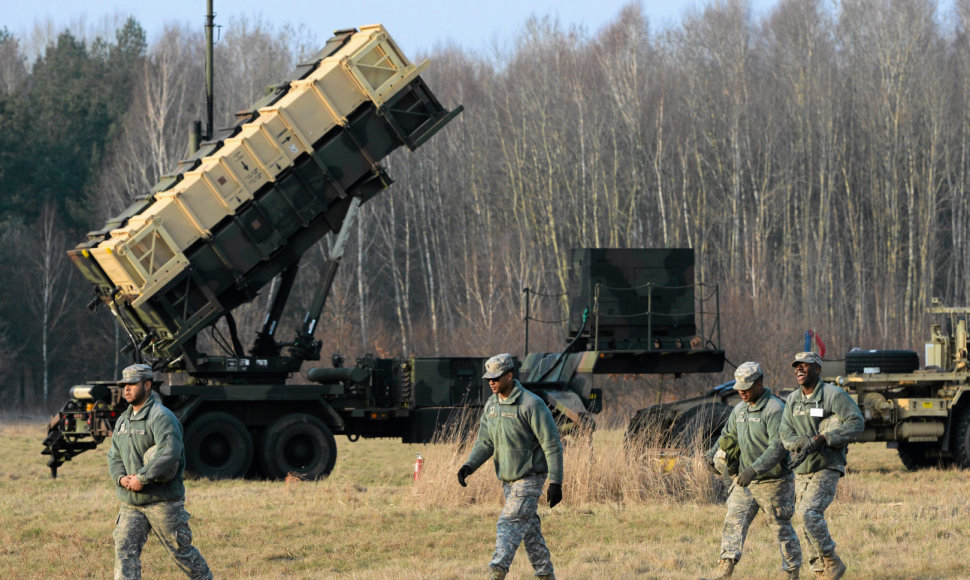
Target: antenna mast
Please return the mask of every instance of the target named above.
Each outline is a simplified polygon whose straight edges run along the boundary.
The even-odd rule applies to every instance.
[[[205,139],[210,140],[214,137],[213,122],[214,83],[213,80],[213,37],[214,21],[213,0],[207,0],[207,10],[205,27],[206,31],[206,123]]]

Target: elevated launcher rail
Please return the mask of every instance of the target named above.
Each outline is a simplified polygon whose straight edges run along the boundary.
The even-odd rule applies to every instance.
[[[217,140],[205,142],[192,157],[180,163],[177,171],[162,178],[149,193],[68,253],[85,278],[94,285],[98,301],[108,306],[141,351],[155,361],[170,361],[185,353],[184,364],[189,371],[206,372],[206,358],[194,349],[197,333],[225,316],[233,329],[230,311],[254,298],[261,288],[282,272],[290,284],[301,255],[327,233],[339,231],[352,204],[368,200],[393,182],[377,163],[402,144],[414,151],[463,109],[445,110],[419,76],[428,61],[415,66],[405,57],[381,24],[336,32],[319,54],[293,71],[290,80],[271,87],[262,100],[238,115],[239,121]],[[302,360],[315,358],[313,341],[305,335],[290,361],[277,368],[264,369],[268,380],[278,381],[299,367]],[[264,341],[261,354],[279,354],[280,345]],[[265,327],[263,339],[272,338],[275,323]]]
[[[297,67],[285,82],[269,87],[263,98],[237,116],[237,123],[207,142],[143,196],[68,253],[97,294],[90,307],[106,305],[126,331],[136,358],[151,363],[155,371],[188,375],[188,383],[159,385],[158,393],[187,429],[189,469],[209,477],[240,477],[256,464],[264,475],[277,478],[295,470],[316,478],[329,472],[337,455],[332,433],[360,436],[400,436],[408,440],[429,440],[437,415],[434,407],[469,389],[450,384],[478,373],[479,360],[444,361],[461,371],[461,378],[445,382],[435,363],[420,361],[422,375],[412,378],[410,372],[389,373],[393,360],[366,361],[363,369],[321,379],[328,384],[286,385],[286,380],[308,360],[319,360],[321,342],[313,337],[357,207],[393,183],[378,162],[400,146],[415,150],[463,110],[445,110],[420,76],[428,63],[411,64],[380,24],[337,31],[317,55]],[[71,398],[49,424],[43,448],[53,477],[64,462],[96,446],[111,434],[118,415],[126,406],[114,381],[95,381],[72,388]],[[331,231],[337,235],[316,294],[292,343],[277,342],[275,334],[298,271],[301,255]],[[278,276],[263,325],[248,354],[239,340],[231,311],[252,299]],[[229,331],[228,356],[211,356],[196,349],[197,334],[225,318]],[[313,436],[306,439],[296,426],[308,424]]]

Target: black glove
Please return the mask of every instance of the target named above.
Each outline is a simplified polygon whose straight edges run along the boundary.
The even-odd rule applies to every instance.
[[[792,450],[794,454],[799,454],[803,452],[803,450],[809,449],[813,445],[813,441],[812,437],[807,435],[803,435],[798,437],[795,442],[794,447]]]
[[[561,484],[557,483],[549,483],[547,491],[547,501],[551,509],[556,505],[561,502],[562,498],[562,488]]]
[[[723,476],[718,470],[715,465],[714,456],[712,455],[705,455],[704,457],[706,466],[711,473],[718,476]]]
[[[827,439],[823,436],[819,436],[815,438],[808,436],[800,436],[796,442],[796,449],[792,452],[789,464],[789,469],[794,469],[807,459],[809,455],[818,451],[827,445]]]
[[[741,487],[747,487],[751,482],[757,474],[753,467],[748,467],[744,468],[737,477],[736,483]]]
[[[789,463],[789,468],[793,470],[801,464],[808,457],[809,453],[808,448],[806,448],[800,451],[792,453]]]
[[[473,471],[468,465],[464,465],[458,470],[457,476],[459,484],[463,487],[467,486],[465,479],[467,477],[473,473]]]

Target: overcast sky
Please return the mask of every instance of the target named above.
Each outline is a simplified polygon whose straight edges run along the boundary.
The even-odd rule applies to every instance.
[[[519,32],[529,16],[553,16],[566,26],[580,23],[592,34],[615,18],[621,8],[635,0],[213,0],[216,23],[226,25],[232,17],[259,18],[275,25],[306,24],[322,42],[336,29],[383,23],[406,54],[431,51],[437,43],[452,42],[471,50],[487,49],[493,39],[503,43],[513,32]],[[130,14],[146,29],[151,43],[167,22],[198,23],[201,31],[207,4],[205,0],[7,0],[0,12],[0,27],[6,26],[15,35],[24,38],[37,23],[51,22],[56,30],[79,25],[85,30],[115,19],[120,23]],[[677,21],[686,8],[706,6],[707,0],[641,0],[653,30]],[[777,0],[752,0],[752,5],[759,13],[774,5]]]

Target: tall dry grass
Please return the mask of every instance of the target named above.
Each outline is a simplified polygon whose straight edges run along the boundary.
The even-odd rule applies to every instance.
[[[667,434],[648,429],[634,441],[626,441],[624,430],[609,430],[583,431],[563,437],[565,468],[563,486],[565,504],[580,506],[591,504],[626,505],[661,502],[713,502],[723,495],[724,484],[711,476],[703,461],[704,443],[698,439],[682,449],[669,449],[661,445]],[[457,472],[466,459],[477,434],[456,427],[426,451],[425,468],[413,491],[416,500],[427,506],[453,506],[502,502],[501,488],[496,482],[492,462],[487,462],[474,475],[467,479],[468,487],[457,494],[453,488]]]
[[[328,480],[304,482],[188,480],[186,501],[195,541],[219,578],[302,579],[460,580],[482,578],[493,547],[495,523],[502,502],[500,486],[488,464],[469,479],[469,488],[460,488],[455,475],[468,449],[457,444],[405,445],[393,440],[362,440],[352,443],[340,437],[338,465]],[[560,580],[681,579],[708,576],[717,562],[724,505],[711,500],[693,450],[672,458],[645,449],[639,456],[623,452],[623,432],[600,430],[588,446],[577,440],[567,442],[565,500],[554,509],[539,505],[543,528]],[[830,529],[849,568],[846,578],[875,580],[970,578],[965,554],[970,553],[970,479],[965,471],[932,469],[914,473],[904,471],[894,452],[877,443],[851,447],[849,475],[840,482],[837,499],[827,512]],[[0,579],[110,578],[113,559],[112,531],[118,507],[106,469],[106,446],[84,454],[64,466],[57,480],[51,480],[39,451],[46,420],[0,422]],[[751,528],[737,578],[772,578],[780,576],[778,549],[760,514]],[[146,578],[173,580],[183,578],[155,539],[148,540],[143,557]],[[533,575],[524,553],[519,551],[508,580],[525,580]],[[412,480],[416,452],[426,459],[421,480]]]

